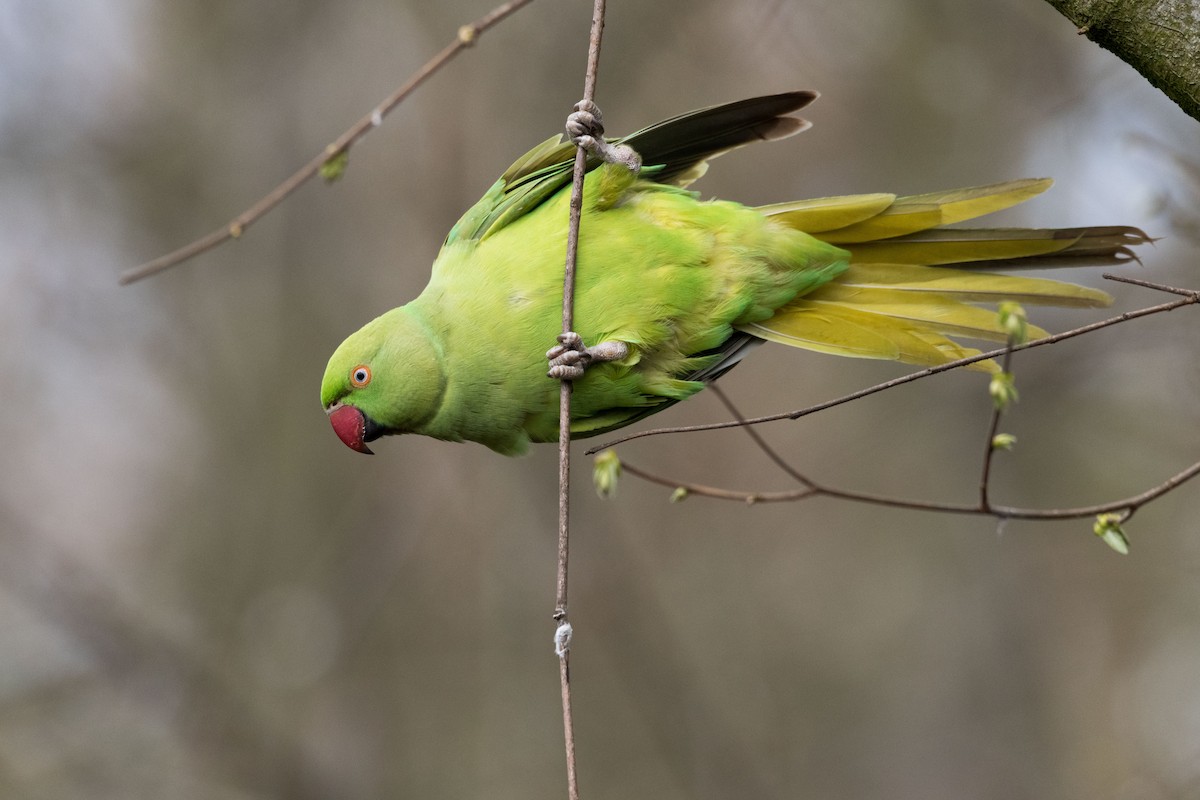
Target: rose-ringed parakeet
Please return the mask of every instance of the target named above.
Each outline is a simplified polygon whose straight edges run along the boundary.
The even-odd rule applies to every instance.
[[[559,385],[546,375],[573,378],[572,436],[583,437],[622,427],[690,396],[731,368],[755,345],[768,341],[839,355],[934,365],[977,353],[950,337],[1004,341],[996,312],[980,305],[1001,301],[1094,308],[1111,302],[1104,292],[1057,281],[998,274],[989,270],[1010,267],[1109,263],[1132,258],[1129,247],[1147,239],[1135,228],[989,229],[946,227],[1017,204],[1047,189],[1050,180],[1027,180],[905,197],[873,193],[749,207],[723,200],[703,201],[685,188],[706,171],[709,159],[748,143],[785,138],[809,126],[791,114],[815,99],[815,93],[801,91],[756,98],[683,114],[614,141],[640,154],[642,166],[590,158],[584,191],[575,298],[576,336],[547,352],[561,326],[561,299],[574,143],[556,135],[523,155],[452,228],[432,268],[429,284],[417,298],[376,318],[344,341],[329,360],[322,384],[322,402],[341,441],[359,452],[371,453],[366,443],[386,434],[419,433],[448,441],[477,441],[503,454],[520,454],[533,442],[557,441]]]

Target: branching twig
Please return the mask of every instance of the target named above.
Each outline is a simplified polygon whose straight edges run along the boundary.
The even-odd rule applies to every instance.
[[[825,486],[802,473],[784,459],[751,425],[757,420],[747,420],[717,385],[709,388],[726,407],[735,419],[726,426],[741,427],[765,455],[783,471],[799,483],[800,487],[792,491],[754,492],[733,490],[676,480],[655,474],[622,460],[621,469],[637,477],[687,494],[751,504],[763,502],[796,502],[816,497],[825,497],[886,506],[901,509],[987,516],[999,519],[1064,520],[1115,514],[1117,522],[1124,522],[1143,506],[1171,491],[1200,474],[1200,462],[1195,463],[1159,484],[1136,495],[1105,503],[1069,508],[1041,509],[995,505],[990,500],[988,490],[996,436],[1003,405],[999,401],[989,418],[987,450],[981,471],[979,501],[975,504],[945,503],[898,498]],[[1110,279],[1182,296],[1182,300],[1130,313],[1140,316],[1200,302],[1200,292],[1163,285],[1137,279],[1105,275]],[[989,355],[1003,355],[1002,373],[1008,374],[1012,355],[1016,350],[1072,335],[1078,335],[1083,329],[1018,346],[1011,337],[1005,349]],[[1133,316],[1123,315],[1086,328],[1093,330]],[[823,404],[812,409],[819,410],[831,404]],[[921,377],[930,371],[914,374]],[[790,414],[772,418],[788,418]],[[894,382],[879,385],[885,388]]]
[[[571,403],[572,381],[564,378],[560,383],[559,444],[559,518],[557,587],[554,617],[558,625],[555,636],[556,650],[560,660],[560,681],[569,800],[579,800],[572,713],[569,664],[571,627],[568,620],[569,495],[570,481]],[[574,288],[587,151],[581,144],[576,151],[569,208],[569,222],[563,283],[562,330],[564,334],[574,330]],[[579,107],[591,105],[594,99],[605,14],[605,0],[594,0],[594,5],[583,94]]]
[[[172,252],[122,273],[118,282],[125,285],[165,270],[203,253],[231,239],[235,239],[292,193],[321,172],[322,168],[345,155],[351,146],[380,124],[387,115],[414,90],[464,49],[473,45],[480,35],[533,0],[509,0],[477,20],[459,28],[456,38],[430,60],[405,83],[290,177],[223,227]]]
[[[752,426],[743,423],[742,428],[760,450],[784,472],[808,489],[818,492],[820,488],[812,481],[797,470],[769,445],[759,432]],[[714,384],[708,388],[714,393],[734,418],[740,422],[744,423],[745,419],[739,410],[718,385]]]
[[[834,399],[793,411],[751,418],[741,421],[728,421],[654,429],[627,434],[584,451],[590,455],[628,441],[651,436],[722,429],[790,419],[796,419],[918,380],[992,358],[1003,356],[1009,348],[1005,347],[911,373]],[[1061,333],[1017,345],[1012,348],[1014,352],[1056,343],[1114,325],[1200,303],[1200,291],[1173,287],[1105,273],[1103,278],[1179,295],[1181,299],[1128,312]]]
[[[1108,513],[1120,513],[1123,520],[1129,518],[1139,508],[1171,491],[1200,474],[1200,462],[1195,463],[1159,484],[1139,494],[1118,500],[1094,505],[1052,509],[1040,509],[1010,506],[947,503],[913,500],[829,487],[806,480],[807,485],[791,491],[760,492],[732,490],[673,479],[655,474],[622,460],[620,469],[646,481],[677,490],[682,489],[688,494],[749,504],[776,502],[796,502],[815,497],[824,497],[872,504],[907,510],[926,511],[994,517],[998,519],[1057,520],[1086,518]]]

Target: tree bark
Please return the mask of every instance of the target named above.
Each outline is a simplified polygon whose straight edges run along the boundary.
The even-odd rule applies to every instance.
[[[1116,55],[1136,69],[1153,85],[1173,100],[1191,117],[1200,120],[1200,4],[1195,0],[1046,0],[1049,4],[1078,26],[1079,32]]]

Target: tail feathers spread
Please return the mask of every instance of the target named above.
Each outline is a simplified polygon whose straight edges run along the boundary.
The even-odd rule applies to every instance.
[[[784,225],[846,248],[851,267],[834,280],[782,307],[767,321],[741,327],[746,333],[771,341],[837,355],[894,360],[929,367],[980,353],[956,343],[949,336],[1004,342],[1006,336],[994,311],[973,304],[1011,300],[1032,305],[1099,308],[1112,302],[1105,292],[1053,280],[1005,275],[984,271],[999,268],[1074,266],[1117,263],[1136,258],[1130,247],[1150,241],[1142,231],[1127,226],[1060,229],[974,229],[941,227],[1012,206],[1046,190],[1051,181],[1026,179],[988,186],[899,198],[885,194],[837,197],[765,206],[758,210]],[[988,360],[972,367],[993,372],[998,366]],[[1030,326],[1031,336],[1046,335],[1040,328]]]

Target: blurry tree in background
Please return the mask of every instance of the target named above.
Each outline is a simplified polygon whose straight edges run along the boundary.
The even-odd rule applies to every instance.
[[[309,186],[240,240],[159,278],[121,290],[118,272],[228,220],[360,116],[484,8],[477,1],[11,0],[0,6],[0,357],[10,411],[0,419],[0,794],[7,798],[553,797],[563,786],[555,658],[547,634],[554,587],[554,448],[509,462],[481,448],[409,438],[387,440],[374,460],[349,453],[328,430],[316,393],[327,354],[362,321],[415,295],[449,226],[520,152],[557,130],[579,91],[590,3],[533,3],[437,76],[351,154],[347,175],[332,188]],[[601,502],[580,484],[575,496],[572,591],[576,724],[585,797],[1178,798],[1200,793],[1200,552],[1194,488],[1185,488],[1138,512],[1130,558],[1117,558],[1082,525],[1010,524],[834,504],[728,507],[627,482],[616,499]],[[1050,174],[1058,187],[1006,217],[1013,225],[1135,224],[1162,238],[1131,274],[1196,287],[1197,124],[1042,2],[666,0],[611,4],[598,96],[612,134],[697,106],[796,87],[823,91],[802,137],[725,156],[696,189],[752,204],[872,190],[908,193]],[[1020,444],[996,463],[995,498],[1032,505],[1082,504],[1129,494],[1197,460],[1200,333],[1191,315],[1165,315],[1016,357],[1022,400],[1004,423]],[[989,399],[980,376],[956,372],[765,431],[803,469],[861,489],[949,500],[970,494]],[[796,408],[899,374],[894,366],[789,352],[744,363],[722,385],[747,414]],[[643,464],[719,485],[762,487],[783,480],[738,431],[631,442],[621,451]],[[721,404],[705,395],[667,412],[674,424],[722,418]],[[1121,309],[1148,303],[1144,289],[1110,286]],[[1060,330],[1087,320],[1063,311],[1047,325]]]

